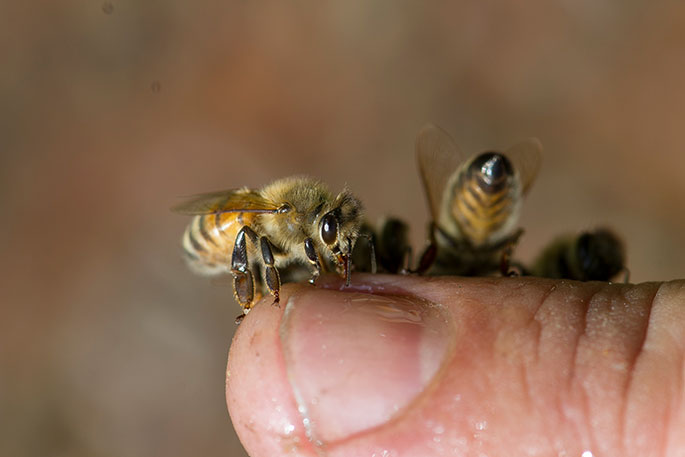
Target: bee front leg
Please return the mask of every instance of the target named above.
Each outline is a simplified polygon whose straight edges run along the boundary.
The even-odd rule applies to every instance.
[[[265,236],[260,237],[260,245],[262,257],[265,265],[264,274],[264,279],[268,289],[274,297],[273,305],[278,305],[280,298],[279,291],[280,293],[280,277],[278,271],[275,267],[273,254],[271,244]]]
[[[254,303],[254,277],[249,268],[246,239],[246,234],[256,240],[256,235],[251,228],[244,226],[238,233],[234,245],[231,262],[231,270],[234,277],[234,292],[235,296],[243,310],[243,315],[235,319],[238,324],[249,311]]]
[[[312,239],[307,237],[304,242],[304,247],[307,258],[311,264],[314,267],[314,271],[312,272],[312,276],[309,280],[309,282],[314,285],[321,272],[321,264]]]

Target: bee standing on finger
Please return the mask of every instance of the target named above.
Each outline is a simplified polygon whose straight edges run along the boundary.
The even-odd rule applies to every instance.
[[[248,313],[262,290],[266,289],[274,298],[274,304],[279,304],[281,279],[278,268],[293,263],[307,264],[310,270],[309,280],[312,284],[330,261],[350,285],[350,256],[358,236],[362,218],[362,206],[360,201],[345,189],[335,197],[321,182],[303,177],[292,177],[278,180],[258,190],[244,188],[197,195],[189,200],[174,207],[173,211],[194,216],[183,235],[182,243],[185,255],[192,269],[202,274],[218,274],[230,272],[234,275],[234,294],[243,311],[237,322]],[[258,265],[263,269],[263,279],[254,274]]]
[[[429,244],[420,259],[417,272],[435,275],[488,275],[499,272],[504,275],[510,274],[511,254],[523,231],[516,228],[523,198],[530,188],[539,170],[542,146],[538,140],[531,138],[515,145],[504,153],[486,152],[470,158],[461,153],[449,135],[437,126],[427,125],[419,133],[416,144],[416,151],[419,169],[432,217],[429,229]]]
[[[612,230],[605,228],[599,228],[595,230],[585,231],[578,234],[568,234],[557,237],[544,248],[538,257],[534,260],[530,269],[530,274],[536,276],[559,279],[569,279],[583,281],[610,281],[623,271],[624,275],[624,282],[628,283],[628,271],[625,265],[626,260],[624,244]]]

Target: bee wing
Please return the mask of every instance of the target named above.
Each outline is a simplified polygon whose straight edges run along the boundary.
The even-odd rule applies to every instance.
[[[466,157],[458,148],[448,133],[436,125],[428,124],[422,128],[417,137],[416,144],[416,154],[421,177],[434,222],[438,220],[440,215],[440,209],[444,191],[450,176],[454,174]]]
[[[229,190],[199,194],[191,197],[187,200],[171,208],[173,212],[190,215],[212,214],[230,212],[277,213],[279,205],[262,197],[259,192],[247,189],[233,189]]]
[[[515,170],[518,170],[523,188],[523,193],[526,194],[534,181],[540,168],[542,152],[542,146],[540,142],[537,138],[530,138],[516,144],[508,149],[505,154],[512,162]]]

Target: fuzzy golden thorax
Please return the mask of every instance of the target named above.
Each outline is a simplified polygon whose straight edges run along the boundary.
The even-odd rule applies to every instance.
[[[333,260],[340,269],[346,269],[345,263],[358,236],[362,219],[362,203],[346,189],[334,198],[326,186],[319,181],[303,177],[293,177],[279,180],[263,188],[261,192],[262,196],[271,201],[279,203],[285,209],[282,213],[262,215],[258,220],[258,231],[267,235],[278,251],[289,253],[289,260],[298,259],[306,261],[302,245],[307,238],[311,238],[319,254]]]

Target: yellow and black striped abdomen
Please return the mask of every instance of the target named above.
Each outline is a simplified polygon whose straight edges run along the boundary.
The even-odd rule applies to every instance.
[[[476,246],[492,241],[492,236],[505,230],[512,224],[520,198],[520,190],[516,183],[513,169],[510,162],[505,156],[495,153],[482,153],[467,165],[454,184],[451,208],[452,214],[463,235]]]
[[[242,227],[250,224],[256,215],[248,213],[225,212],[216,214],[207,214],[194,216],[183,234],[182,243],[184,253],[190,267],[197,273],[210,275],[230,272],[231,257],[236,237]]]

